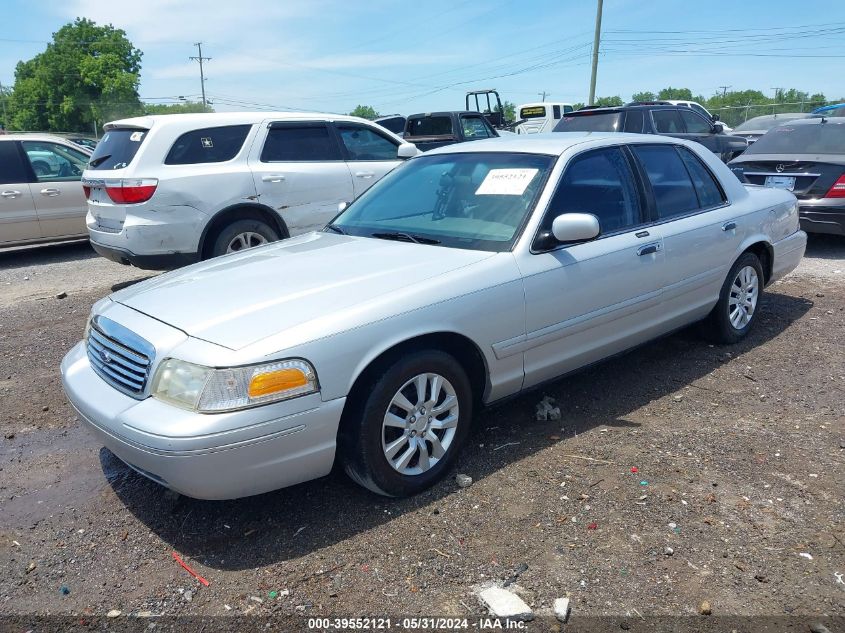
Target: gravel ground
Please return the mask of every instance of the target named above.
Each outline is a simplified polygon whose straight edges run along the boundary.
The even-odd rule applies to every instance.
[[[766,291],[760,320],[750,338],[735,347],[713,347],[687,330],[479,414],[456,472],[469,474],[475,483],[460,490],[452,477],[414,499],[384,500],[357,487],[340,474],[263,496],[228,502],[201,502],[171,494],[129,470],[81,428],[63,397],[57,371],[61,356],[79,339],[91,304],[113,287],[151,274],[96,258],[85,243],[0,254],[0,508],[0,614],[102,616],[114,609],[125,615],[271,615],[301,624],[301,616],[380,614],[482,616],[474,587],[505,582],[541,615],[550,613],[555,598],[569,596],[574,616],[700,616],[701,602],[709,601],[713,616],[845,616],[845,537],[845,345],[845,240],[815,237],[799,270]],[[555,398],[563,410],[563,421],[536,422],[533,410],[544,394]],[[172,559],[173,550],[211,584],[203,587]],[[553,629],[552,620],[536,620],[529,629]]]

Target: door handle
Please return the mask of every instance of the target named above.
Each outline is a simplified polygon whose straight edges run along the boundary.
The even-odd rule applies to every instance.
[[[1,196],[5,198],[15,198],[21,195],[21,192],[16,190],[7,190],[2,192],[1,191],[0,196]]]
[[[723,231],[727,232],[728,231],[734,230],[738,227],[735,221],[729,221],[724,223],[721,227]]]
[[[60,190],[55,188],[45,188],[40,191],[41,194],[46,196],[53,197],[60,195]]]
[[[637,256],[643,256],[656,253],[660,250],[660,245],[657,243],[653,243],[645,245],[638,248],[636,252]]]
[[[355,176],[359,178],[368,179],[374,177],[375,173],[373,172],[357,172],[356,171]]]
[[[270,174],[262,176],[261,180],[264,182],[276,183],[284,180],[285,176],[281,174]]]

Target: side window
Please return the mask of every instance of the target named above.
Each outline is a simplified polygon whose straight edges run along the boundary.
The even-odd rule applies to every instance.
[[[461,121],[464,137],[470,139],[478,139],[489,138],[490,136],[487,126],[483,118],[475,116],[470,117],[461,117]]]
[[[632,109],[627,111],[625,120],[624,131],[631,133],[642,133],[643,131],[644,121],[643,110],[639,109]]]
[[[699,157],[686,148],[678,147],[679,152],[689,172],[697,192],[701,208],[708,208],[721,205],[726,202],[726,198],[720,186],[712,174]]]
[[[686,133],[703,134],[709,134],[711,131],[711,126],[708,121],[691,110],[680,110],[681,117],[686,127]]]
[[[710,120],[710,115],[703,107],[696,103],[689,106],[693,111],[697,112],[702,115],[705,119]]]
[[[374,131],[362,125],[338,123],[336,127],[347,153],[348,160],[355,161],[372,161],[397,160],[397,145]]]
[[[38,182],[77,181],[81,179],[81,175],[88,161],[88,156],[82,152],[56,143],[37,141],[23,141],[22,145]]]
[[[553,105],[553,117],[555,120],[560,119],[561,115],[561,110],[559,105]]]
[[[340,151],[326,124],[317,123],[309,124],[271,124],[260,158],[261,162],[326,161],[332,161],[341,160]]]
[[[678,134],[684,131],[677,109],[659,109],[657,110],[652,110],[651,113],[655,128],[659,134]]]
[[[565,171],[550,204],[549,212],[542,228],[549,231],[554,217],[564,213],[573,212],[594,214],[599,220],[602,233],[614,232],[641,224],[641,210],[638,191],[625,154],[618,148],[607,148],[588,152],[574,158]]]
[[[0,142],[0,184],[10,184],[25,183],[30,180],[30,176],[20,155],[17,142],[13,141],[8,141],[4,142]]]
[[[564,108],[564,114],[569,113],[574,111],[574,110],[573,106],[569,105],[565,105]]]
[[[632,150],[641,163],[646,173],[654,195],[658,219],[668,219],[699,209],[698,199],[692,182],[685,166],[674,146],[670,145],[633,145]]]
[[[198,129],[185,133],[178,137],[166,157],[164,162],[168,165],[180,165],[225,162],[235,157],[243,145],[251,125],[237,125]]]

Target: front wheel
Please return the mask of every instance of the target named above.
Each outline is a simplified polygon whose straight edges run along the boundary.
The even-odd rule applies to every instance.
[[[341,456],[346,471],[354,481],[376,493],[387,496],[409,496],[430,487],[448,471],[468,433],[473,403],[469,379],[457,360],[445,353],[433,350],[410,353],[385,366],[366,385],[362,385],[357,407],[354,393],[340,438]]]
[[[748,334],[756,320],[764,279],[762,267],[759,259],[754,253],[746,252],[733,265],[722,287],[718,302],[703,323],[703,332],[708,339],[718,343],[730,344],[738,342]]]

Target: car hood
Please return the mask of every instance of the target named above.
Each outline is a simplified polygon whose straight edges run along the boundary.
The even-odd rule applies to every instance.
[[[360,309],[368,302],[388,294],[402,292],[421,282],[492,257],[494,253],[322,233],[311,233],[239,254],[209,260],[138,283],[111,295],[113,300],[177,328],[191,336],[236,350],[327,314],[341,315],[348,308]],[[380,312],[373,319],[391,316]]]

